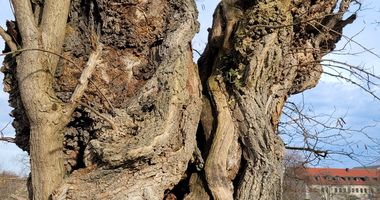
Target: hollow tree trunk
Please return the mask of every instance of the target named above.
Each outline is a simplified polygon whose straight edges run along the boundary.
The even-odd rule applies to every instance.
[[[62,54],[65,58],[59,60],[53,76],[43,73],[49,79],[48,84],[37,85],[29,90],[38,92],[43,89],[44,97],[54,97],[33,106],[27,103],[31,97],[24,93],[28,87],[20,76],[15,78],[15,64],[8,58],[5,63],[5,82],[11,89],[11,101],[17,134],[16,143],[31,154],[33,187],[44,181],[37,172],[56,170],[46,193],[56,199],[170,199],[174,197],[189,199],[281,199],[284,145],[276,132],[283,105],[289,95],[301,92],[316,85],[322,71],[318,61],[322,56],[331,51],[338,40],[342,29],[350,20],[341,20],[351,1],[341,0],[339,13],[333,14],[337,0],[301,2],[293,0],[223,1],[216,9],[207,47],[199,61],[199,72],[192,60],[191,40],[198,29],[196,8],[194,0],[141,0],[137,1],[97,0],[72,0],[65,32]],[[93,34],[98,36],[103,48],[101,59],[80,102],[72,103],[71,98],[90,54],[94,51]],[[49,159],[48,169],[38,161]],[[17,63],[17,69],[25,65],[26,59]],[[60,156],[64,152],[64,171]],[[35,43],[36,48],[50,49]],[[39,138],[42,131],[47,137]],[[62,181],[63,171],[67,177]],[[37,53],[34,51],[27,51],[23,53]],[[18,23],[21,31],[23,25]]]

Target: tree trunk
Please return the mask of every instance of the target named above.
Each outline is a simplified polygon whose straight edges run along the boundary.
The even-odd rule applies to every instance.
[[[22,30],[29,24],[20,22],[23,13],[15,0],[15,13],[21,35],[23,48],[37,48],[58,53],[63,46],[61,59],[48,52],[32,50],[23,52],[17,56],[17,72],[10,56],[5,60],[5,83],[11,86],[11,105],[15,107],[13,113],[17,135],[16,142],[22,149],[30,151],[32,166],[32,180],[34,199],[47,199],[51,194],[53,199],[256,199],[281,199],[283,168],[282,163],[284,146],[276,131],[283,106],[289,95],[301,92],[316,85],[322,71],[319,61],[322,56],[331,51],[339,39],[342,28],[353,21],[342,21],[343,13],[347,10],[350,0],[341,1],[338,13],[333,14],[337,0],[303,2],[287,0],[277,1],[224,0],[215,10],[213,25],[209,33],[209,42],[196,67],[192,60],[191,41],[199,26],[196,21],[197,13],[194,0],[142,0],[136,1],[72,0],[67,22],[61,31],[62,41],[47,46],[44,38],[53,35],[52,22],[48,23],[43,19],[59,17],[47,9],[55,2],[48,0],[25,10],[32,10],[38,25],[32,39]],[[98,65],[87,87],[88,65]],[[100,44],[96,46],[94,36],[98,36]],[[92,56],[97,53],[102,62]],[[66,23],[66,19],[63,14],[60,19]],[[38,67],[27,70],[30,65]],[[39,6],[44,10],[38,14]],[[25,5],[31,2],[24,0]]]
[[[333,13],[337,1],[317,1],[305,2],[285,0],[281,1],[259,1],[253,2],[234,0],[224,0],[215,12],[213,26],[209,34],[209,42],[204,53],[198,62],[205,96],[204,105],[210,105],[209,113],[204,116],[214,115],[214,121],[201,117],[206,142],[204,147],[207,156],[205,168],[205,181],[199,178],[191,178],[189,199],[203,199],[206,192],[216,199],[282,199],[283,160],[284,146],[282,141],[277,134],[277,128],[284,103],[289,95],[301,92],[316,85],[322,72],[319,60],[334,48],[334,44],[342,37],[341,32],[343,27],[354,19],[354,15],[343,21],[342,16],[346,11],[351,1],[340,1],[339,12]],[[206,190],[198,190],[203,184],[208,186]]]
[[[59,186],[63,179],[64,172],[63,167],[63,142],[62,131],[69,121],[70,114],[65,114],[61,102],[56,96],[52,86],[54,80],[52,74],[54,72],[58,62],[58,58],[40,51],[23,51],[16,58],[17,63],[16,78],[18,84],[20,97],[30,126],[30,151],[32,178],[33,194],[33,199],[43,200],[47,199],[54,190]],[[59,53],[63,44],[64,32],[69,9],[70,1],[66,0],[57,3],[50,1],[45,2],[45,12],[40,24],[37,24],[34,20],[31,2],[26,0],[15,0],[13,3],[20,34],[22,39],[22,47],[25,49],[42,49]]]

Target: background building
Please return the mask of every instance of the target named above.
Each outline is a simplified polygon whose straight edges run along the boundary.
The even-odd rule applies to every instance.
[[[306,199],[315,200],[313,199],[336,200],[376,200],[380,200],[380,169],[357,169],[325,168],[305,168],[303,172],[300,175],[304,177],[306,185],[305,192],[306,190]]]

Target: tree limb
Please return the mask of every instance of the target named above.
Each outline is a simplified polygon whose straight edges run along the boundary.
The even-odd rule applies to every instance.
[[[30,45],[35,43],[38,35],[38,29],[36,25],[34,20],[34,16],[32,10],[31,1],[29,0],[12,0],[12,2],[15,12],[15,16],[19,29],[21,36],[23,42],[24,48],[36,47],[37,46]]]
[[[42,48],[48,50],[55,52],[60,53],[64,41],[66,30],[66,25],[69,11],[70,7],[70,0],[63,0],[59,1],[59,3],[55,0],[45,0],[43,8],[42,17],[40,26],[40,30],[42,35],[41,39],[42,41]],[[48,55],[50,62],[50,68],[54,74],[55,70],[58,63],[58,58]]]
[[[318,150],[313,148],[305,147],[295,147],[285,146],[286,149],[291,150],[307,151],[311,152],[317,155],[322,157],[326,157],[328,155],[329,151],[327,150]]]
[[[15,138],[9,137],[5,137],[3,132],[10,123],[9,121],[0,131],[0,141],[3,141],[11,143],[15,143]]]
[[[15,143],[15,138],[11,137],[0,137],[0,141],[2,141],[10,143]]]
[[[79,77],[79,82],[77,86],[70,99],[71,103],[76,104],[74,103],[79,102],[83,95],[85,90],[87,87],[89,80],[89,79],[93,72],[100,59],[101,54],[102,50],[102,46],[99,42],[96,46],[96,48],[95,52],[91,53],[91,54],[85,68],[82,73],[80,79]]]
[[[13,42],[12,37],[8,34],[7,34],[5,30],[0,26],[0,35],[4,40],[11,50],[12,51],[16,51],[17,49],[17,45]]]

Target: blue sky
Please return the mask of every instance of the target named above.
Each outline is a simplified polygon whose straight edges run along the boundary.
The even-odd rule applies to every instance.
[[[19,174],[26,174],[25,166],[23,165],[21,161],[27,154],[19,149],[16,145],[3,142],[0,142],[0,170],[6,170],[13,171]],[[3,92],[3,87],[1,83],[0,100],[0,129],[4,128],[8,123],[12,121],[12,120],[9,116],[11,109],[8,105],[8,95]],[[11,9],[9,5],[9,1],[0,1],[0,25],[5,28],[5,20],[9,19],[13,19],[13,15]],[[14,131],[11,125],[10,125],[3,131],[5,135],[10,136],[14,135]],[[0,49],[4,49],[4,43],[2,39],[0,39]],[[2,83],[3,75],[4,74],[0,73],[0,79]],[[0,56],[0,60],[2,63],[3,58]]]
[[[311,90],[306,91],[301,95],[297,95],[291,98],[291,101],[298,102],[304,99],[305,106],[317,114],[329,114],[333,112],[335,117],[343,117],[349,127],[359,129],[366,125],[371,125],[380,121],[380,102],[364,92],[357,87],[347,83],[347,82],[326,76],[323,76],[318,86]],[[355,23],[344,29],[344,34],[351,37],[360,32],[354,39],[356,41],[380,55],[380,25],[376,25],[376,21],[380,21],[380,2],[375,0],[365,0],[363,5],[365,11],[360,12],[358,18]],[[193,41],[193,48],[201,52],[207,43],[207,30],[211,25],[213,11],[219,1],[217,0],[197,0],[200,15],[199,20],[201,24],[200,32],[196,36]],[[19,173],[25,173],[24,167],[19,161],[26,155],[14,145],[0,142],[0,170],[10,170]],[[375,72],[380,72],[379,64],[380,62],[379,58],[368,53],[363,53],[356,55],[330,55],[325,59],[332,59],[337,60],[355,65],[364,65],[367,67],[373,67]],[[7,102],[8,96],[1,89],[0,96],[0,127],[3,127],[12,120],[9,116],[10,109]],[[335,156],[340,162],[329,160],[320,162],[318,166],[343,167],[351,167],[358,166],[358,163],[343,157]],[[12,19],[12,13],[7,1],[0,1],[0,25],[5,28],[5,19]],[[369,143],[367,138],[361,134],[356,134],[351,136],[351,140],[357,142],[355,146],[359,151],[363,150],[365,144]],[[364,51],[357,45],[352,43],[346,46],[346,53],[354,53]],[[379,136],[379,127],[374,127],[366,130],[369,135],[374,136]],[[3,132],[10,136],[14,134],[14,130],[10,126]],[[380,157],[379,152],[371,152],[375,158]],[[343,46],[346,42],[343,40],[338,44],[338,48]],[[3,43],[0,38],[0,49],[3,49]],[[0,79],[3,80],[3,74],[0,73]],[[197,58],[196,53],[193,57]]]

